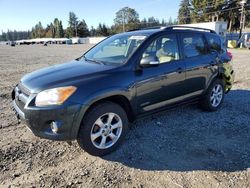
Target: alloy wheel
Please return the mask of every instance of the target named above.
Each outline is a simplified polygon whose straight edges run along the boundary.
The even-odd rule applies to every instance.
[[[96,148],[101,149],[105,149],[109,148],[115,144],[121,136],[123,125],[121,118],[117,114],[113,113],[109,112],[111,113],[107,113],[99,117],[95,122],[92,127],[90,136],[91,138],[92,143]]]
[[[216,84],[213,88],[211,93],[210,100],[212,106],[214,107],[218,107],[220,104],[222,100],[223,96],[223,89],[221,85],[220,84]]]

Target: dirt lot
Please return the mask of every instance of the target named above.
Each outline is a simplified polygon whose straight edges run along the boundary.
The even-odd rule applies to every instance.
[[[63,142],[55,142],[34,137],[24,124],[18,125],[14,114],[10,108],[10,95],[12,88],[24,74],[45,66],[61,63],[79,56],[89,47],[84,45],[66,46],[59,46],[55,45],[46,47],[37,45],[9,47],[0,45],[0,169],[0,187],[135,187],[250,187],[250,59],[250,50],[231,50],[234,56],[234,66],[236,74],[236,82],[232,91],[226,95],[222,109],[213,113],[202,112],[196,105],[180,107],[171,111],[159,113],[143,119],[137,120],[132,126],[124,143],[119,150],[103,158],[94,157],[81,150],[75,143],[71,146]]]

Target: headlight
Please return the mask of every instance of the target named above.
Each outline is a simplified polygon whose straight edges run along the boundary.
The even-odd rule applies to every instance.
[[[72,86],[68,86],[66,87],[62,87],[45,90],[41,92],[36,96],[35,103],[36,106],[41,106],[56,105],[60,105],[65,101],[76,91],[76,87]]]

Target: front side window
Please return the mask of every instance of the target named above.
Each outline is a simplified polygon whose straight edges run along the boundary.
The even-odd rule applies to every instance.
[[[183,47],[184,55],[186,58],[198,56],[206,54],[206,50],[205,45],[203,38],[201,34],[197,34],[191,33],[193,34],[184,34],[182,38],[182,43]]]
[[[177,39],[175,35],[164,35],[154,40],[148,47],[145,51],[142,56],[142,58],[148,57],[150,56],[156,58],[160,63],[160,64],[164,63],[168,63],[179,59],[179,53],[178,48]]]
[[[147,37],[147,35],[141,35],[125,34],[121,34],[119,35],[115,35],[105,40],[97,45],[84,55],[84,57],[87,61],[100,62],[104,64],[113,64],[118,65],[122,64],[128,60],[128,59]]]

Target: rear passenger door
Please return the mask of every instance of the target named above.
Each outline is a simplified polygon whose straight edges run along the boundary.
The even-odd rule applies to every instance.
[[[215,70],[214,66],[216,63],[214,62],[215,58],[216,60],[215,55],[210,54],[208,49],[207,46],[205,38],[202,33],[195,33],[191,32],[189,33],[185,33],[181,35],[181,43],[183,55],[183,57],[186,67],[185,91],[186,97],[190,97],[198,95],[202,93],[206,88],[208,82],[211,77],[215,72]]]

